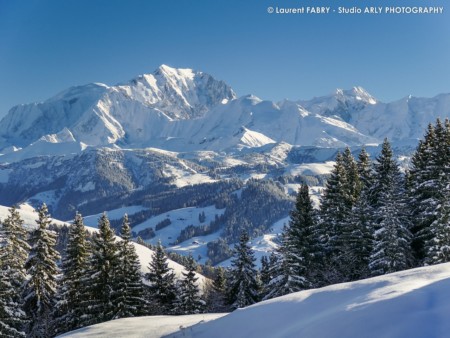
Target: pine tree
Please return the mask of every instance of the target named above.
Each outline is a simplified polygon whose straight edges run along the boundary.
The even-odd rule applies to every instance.
[[[4,250],[5,246],[0,246],[0,337],[26,337],[25,333],[23,329],[26,323],[26,317],[24,312],[22,309],[22,304],[15,301],[16,296],[16,291],[10,273],[11,271],[7,263],[4,262],[3,258],[5,253]],[[4,245],[4,243],[0,243],[0,245]]]
[[[261,299],[264,299],[267,294],[268,294],[270,290],[268,286],[273,277],[271,273],[271,269],[270,262],[269,258],[266,256],[262,256],[261,259],[260,278],[262,287],[261,294]]]
[[[434,183],[437,178],[436,173],[436,144],[437,140],[434,126],[429,124],[424,140],[419,142],[417,149],[412,158],[412,166],[410,172],[410,202],[413,222],[411,230],[414,236],[412,244],[416,258],[421,262],[425,257],[425,253],[424,242],[430,240],[429,226],[436,220],[435,207],[439,203],[436,197],[436,184]]]
[[[359,196],[353,206],[347,222],[346,232],[343,237],[346,243],[346,250],[342,255],[341,268],[348,281],[361,279],[369,276],[370,272],[368,267],[373,243],[373,221],[371,217],[373,211],[370,204],[370,197],[369,193],[373,183],[373,174],[372,165],[368,154],[363,147],[359,155],[357,164],[359,180]]]
[[[282,244],[279,250],[280,256],[279,265],[280,271],[272,276],[274,276],[269,283],[268,292],[265,298],[271,298],[306,289],[312,287],[312,280],[317,280],[318,273],[320,268],[318,263],[321,257],[321,249],[319,237],[317,230],[315,214],[309,194],[309,189],[307,185],[302,184],[297,195],[295,207],[291,214],[291,218],[288,225],[283,231]]]
[[[120,236],[123,240],[118,243],[118,250],[119,264],[117,280],[117,298],[115,301],[117,305],[114,318],[133,317],[144,313],[144,310],[146,306],[145,293],[141,275],[141,268],[138,255],[134,246],[130,241],[131,239],[131,230],[127,214],[124,215]]]
[[[234,259],[232,260],[232,264],[228,295],[228,301],[234,309],[244,307],[255,303],[259,300],[258,296],[259,292],[259,286],[257,280],[257,272],[255,266],[255,261],[254,254],[251,248],[248,244],[249,238],[246,232],[242,232],[239,243],[235,248]]]
[[[227,281],[224,268],[219,267],[215,269],[215,276],[213,282],[206,281],[205,293],[206,305],[206,309],[208,313],[227,312],[228,308],[225,303],[226,299],[225,297],[226,289],[226,285]]]
[[[439,215],[435,221],[429,226],[430,238],[425,243],[426,254],[425,259],[425,264],[429,265],[450,262],[450,182],[444,189],[442,201],[437,210]]]
[[[27,323],[26,319],[26,315],[23,309],[23,300],[22,295],[23,289],[23,285],[26,279],[25,263],[27,259],[30,248],[26,240],[26,231],[23,226],[23,221],[15,207],[9,208],[9,214],[3,222],[0,234],[0,335],[12,337],[21,337],[25,336],[24,329]]]
[[[335,159],[336,163],[326,183],[324,193],[322,197],[320,214],[322,233],[322,240],[327,253],[330,253],[334,248],[335,237],[338,231],[338,223],[344,220],[347,215],[346,211],[348,210],[347,204],[349,199],[346,195],[345,187],[347,186],[347,179],[342,154],[338,153]]]
[[[86,312],[85,322],[89,325],[105,321],[110,320],[114,317],[116,306],[117,292],[118,258],[118,248],[115,239],[114,233],[107,216],[105,212],[100,218],[98,222],[98,232],[94,233],[92,244],[92,255],[90,261],[90,271],[88,271],[88,289],[89,299],[84,305]]]
[[[54,335],[51,331],[52,314],[55,301],[58,268],[56,262],[60,258],[58,253],[55,249],[57,234],[47,229],[51,221],[47,207],[44,203],[38,211],[37,229],[32,232],[30,238],[31,250],[28,259],[24,265],[30,278],[25,282],[25,310],[30,320],[28,332],[28,337],[48,337]]]
[[[361,192],[362,186],[359,170],[360,170],[360,167],[352,155],[350,150],[347,146],[342,157],[346,178],[345,182],[346,184],[344,188],[346,192],[346,194],[350,208],[355,204],[358,199]]]
[[[200,297],[200,293],[197,284],[198,278],[195,273],[196,269],[196,264],[194,259],[191,254],[188,257],[186,268],[187,272],[182,272],[183,278],[180,283],[180,292],[179,296],[178,309],[175,311],[180,314],[191,314],[202,313],[204,306],[204,304]]]
[[[413,226],[411,230],[414,234],[413,247],[417,258],[423,262],[431,262],[429,255],[431,248],[424,245],[432,245],[433,237],[431,226],[440,216],[441,206],[445,201],[445,188],[450,182],[450,123],[447,119],[444,124],[437,118],[435,126],[429,125],[423,141],[420,141],[417,149],[412,159],[412,166],[410,172],[410,199],[409,203],[411,207],[412,213]]]
[[[149,293],[149,301],[156,306],[155,313],[153,314],[170,314],[174,309],[174,303],[176,299],[176,293],[175,276],[173,272],[173,269],[169,268],[167,257],[160,241],[159,241],[156,247],[156,250],[150,263],[149,268],[149,273],[147,273],[146,278],[150,282]]]
[[[375,183],[372,192],[375,197],[374,216],[375,241],[369,265],[373,275],[389,273],[406,269],[412,266],[413,259],[412,255],[411,242],[412,237],[409,228],[409,224],[408,215],[406,210],[404,186],[399,169],[393,158],[393,154],[389,143],[386,138],[383,144],[381,153],[375,165]]]
[[[360,185],[360,189],[361,193],[364,190],[369,191],[373,183],[374,177],[373,167],[371,162],[370,157],[365,148],[362,148],[359,154],[357,163],[358,171]]]
[[[352,207],[359,195],[360,185],[358,170],[357,166],[349,150],[347,150],[344,157],[340,152],[336,157],[336,163],[327,182],[322,200],[320,212],[320,229],[323,248],[325,253],[322,265],[322,284],[336,283],[348,280],[347,264],[349,236],[352,232],[350,221]]]
[[[86,285],[88,284],[87,275],[89,268],[89,260],[91,252],[90,244],[87,239],[87,232],[84,225],[82,215],[76,212],[74,220],[69,229],[68,240],[64,258],[62,264],[62,269],[63,275],[59,289],[58,301],[55,313],[55,325],[58,333],[70,331],[85,326],[84,319],[84,305],[87,300],[87,289]]]

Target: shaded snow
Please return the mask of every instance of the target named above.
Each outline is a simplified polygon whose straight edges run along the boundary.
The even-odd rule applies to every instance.
[[[308,290],[265,301],[246,308],[240,309],[226,315],[222,314],[179,316],[174,317],[168,316],[142,317],[116,320],[81,329],[67,334],[61,337],[100,337],[166,337],[179,338],[183,337],[202,338],[286,338],[290,337],[315,338],[380,338],[446,338],[450,329],[450,322],[447,317],[450,312],[450,263],[428,267],[419,268],[350,283],[337,284],[319,289]]]
[[[260,303],[234,312],[226,316],[202,325],[195,326],[187,332],[178,332],[169,337],[228,338],[264,337],[271,338],[279,337],[328,338],[336,337],[357,338],[377,338],[381,337],[400,338],[406,337],[411,338],[443,338],[449,336],[450,324],[448,317],[450,310],[450,263],[435,266],[415,269],[355,282],[334,285],[323,288],[299,292]]]
[[[202,325],[200,324],[218,318],[225,314],[199,314],[195,315],[175,316],[153,316],[129,318],[125,318],[95,325],[73,331],[57,337],[74,338],[102,337],[109,338],[159,338],[178,331],[182,328],[186,331],[188,331],[187,327],[197,324]]]

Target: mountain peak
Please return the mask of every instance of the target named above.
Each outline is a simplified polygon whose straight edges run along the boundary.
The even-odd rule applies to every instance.
[[[201,72],[197,72],[192,69],[188,68],[174,68],[164,64],[161,64],[153,74],[156,76],[174,77],[179,78],[185,78],[192,79],[197,75],[202,74]]]
[[[341,100],[347,101],[348,100],[355,100],[365,102],[372,105],[377,103],[377,100],[362,87],[360,86],[356,86],[354,87],[346,90],[340,89],[336,89],[334,96]]]

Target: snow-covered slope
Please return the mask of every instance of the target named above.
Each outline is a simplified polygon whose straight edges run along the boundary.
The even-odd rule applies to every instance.
[[[135,247],[137,253],[141,264],[141,270],[144,274],[149,272],[149,265],[152,259],[154,252],[146,247],[136,243],[132,243]],[[24,227],[31,228],[37,226],[36,219],[38,218],[36,212],[30,205],[25,204],[20,206],[18,210],[21,216],[24,221]],[[169,267],[172,268],[177,278],[182,278],[182,272],[186,272],[183,266],[171,260],[168,260]],[[8,207],[2,206],[0,204],[0,220],[5,218],[9,215]],[[206,279],[203,275],[197,274],[198,280],[198,284],[201,288],[206,283]],[[59,225],[66,225],[69,223],[53,219],[52,218],[52,223]],[[96,229],[91,227],[87,227],[88,231],[92,232],[97,231]]]
[[[225,315],[226,314],[198,314],[194,315],[174,316],[154,316],[127,318],[118,319],[104,323],[98,324],[83,328],[58,336],[61,338],[84,338],[88,337],[123,338],[156,338],[163,337],[180,330],[189,330],[188,327],[196,324],[210,321]]]
[[[207,317],[206,322],[190,321],[196,325],[186,327],[193,316],[167,317],[146,317],[113,321],[85,328],[65,335],[64,337],[115,337],[115,330],[124,325],[127,329],[125,337],[152,337],[235,338],[247,337],[272,338],[302,337],[309,338],[333,338],[337,337],[354,338],[377,338],[381,337],[398,338],[445,338],[449,336],[450,324],[448,317],[450,310],[450,263],[409,270],[356,282],[333,285],[327,287],[299,292],[256,304],[236,311],[211,321],[214,317]],[[179,325],[176,333],[173,326],[167,331],[163,331],[164,325],[171,325],[178,320]],[[165,336],[172,330],[172,335]],[[158,323],[159,318],[163,319]]]
[[[450,296],[450,263],[401,272],[351,283],[339,284],[319,289],[300,292],[263,302],[234,312],[229,315],[215,321],[194,327],[187,337],[282,337],[337,337],[356,338],[365,337],[369,338],[388,337],[448,337],[450,323],[447,319],[450,308],[448,300]],[[171,337],[182,337],[182,334],[175,334]]]

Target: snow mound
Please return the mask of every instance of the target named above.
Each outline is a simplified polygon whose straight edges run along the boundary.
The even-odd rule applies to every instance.
[[[184,337],[245,338],[249,337],[268,338],[282,337],[327,338],[335,337],[356,338],[376,338],[380,337],[399,338],[444,338],[449,336],[450,324],[448,317],[450,310],[450,263],[414,269],[355,282],[332,285],[327,287],[299,292],[256,304],[246,308],[237,310],[227,315],[219,314],[180,316],[175,317],[167,316],[141,317],[116,320],[88,327],[66,334],[60,337],[151,337]]]
[[[218,318],[225,314],[198,314],[196,315],[174,316],[153,316],[143,317],[125,318],[111,321],[79,329],[62,335],[57,337],[74,338],[97,337],[116,338],[153,338],[162,337],[180,330],[188,330],[186,328],[195,324],[202,323]]]
[[[447,316],[450,312],[450,263],[414,269],[360,281],[335,285],[296,293],[266,301],[234,312],[219,319],[197,326],[187,332],[178,332],[169,337],[231,337],[235,338],[244,337],[342,337],[351,338],[406,337],[410,338],[429,337],[449,337],[450,323]]]

